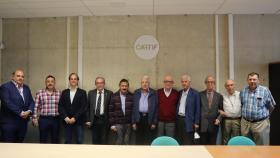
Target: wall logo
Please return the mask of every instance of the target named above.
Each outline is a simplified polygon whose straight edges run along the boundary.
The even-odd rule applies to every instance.
[[[134,50],[137,56],[141,58],[142,59],[149,60],[157,56],[159,49],[159,41],[158,43],[157,39],[150,35],[143,35],[139,37],[138,37],[134,44]]]

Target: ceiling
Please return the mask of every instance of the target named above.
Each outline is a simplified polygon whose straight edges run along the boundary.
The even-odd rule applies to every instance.
[[[78,16],[87,16],[120,15],[165,15],[188,14],[264,14],[280,14],[280,0],[0,0],[0,17],[4,18],[49,17]]]

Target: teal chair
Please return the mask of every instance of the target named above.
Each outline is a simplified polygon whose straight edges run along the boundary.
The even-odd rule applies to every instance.
[[[242,136],[236,136],[234,137],[229,140],[228,145],[233,146],[254,146],[256,145],[250,138]]]
[[[173,138],[168,136],[162,136],[158,137],[152,141],[151,145],[154,146],[179,146],[179,144],[176,139]]]

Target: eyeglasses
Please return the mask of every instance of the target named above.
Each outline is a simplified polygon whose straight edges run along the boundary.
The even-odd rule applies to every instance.
[[[165,80],[164,83],[174,83],[174,81],[171,81]]]

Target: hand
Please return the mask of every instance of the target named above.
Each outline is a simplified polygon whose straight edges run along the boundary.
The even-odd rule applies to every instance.
[[[220,124],[220,120],[216,119],[214,122],[215,125],[219,125]]]
[[[156,127],[156,125],[152,124],[151,126],[151,130],[154,130]]]
[[[132,126],[133,130],[136,130],[137,128],[136,124],[133,124]]]
[[[116,126],[111,126],[111,130],[114,132],[117,132],[117,130]]]
[[[33,118],[32,120],[32,124],[34,127],[38,127],[38,119],[37,118]]]
[[[199,127],[199,125],[198,124],[194,124],[194,128],[196,131]]]
[[[91,126],[91,122],[86,122],[85,124],[87,128],[90,128]]]
[[[28,118],[28,117],[30,113],[30,111],[22,111],[21,113],[21,117],[25,119]]]
[[[220,112],[221,116],[226,117],[227,116],[226,112],[225,112],[221,110],[219,110],[219,114]]]
[[[69,117],[67,117],[63,120],[67,123],[65,124],[70,124],[70,120]]]
[[[70,120],[70,124],[74,124],[76,121],[76,120],[73,116]]]

